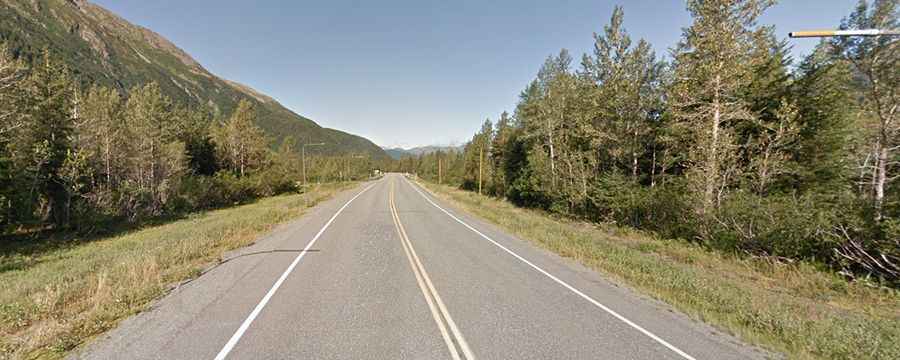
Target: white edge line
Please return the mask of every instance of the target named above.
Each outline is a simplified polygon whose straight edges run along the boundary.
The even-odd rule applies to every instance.
[[[273,285],[233,335],[216,356],[214,360],[224,360],[228,355],[252,323],[296,266],[308,251],[324,232],[341,213],[346,208],[357,198],[377,184],[377,182],[368,186],[352,198],[339,209],[319,231],[298,255]]]
[[[495,241],[481,232],[458,218],[434,202],[407,179],[404,177],[407,183],[432,205],[461,224],[503,250],[559,284],[583,298],[623,322],[681,356],[686,359],[691,360],[696,360],[696,359],[678,348],[611,309],[590,297],[579,290],[541,268]]]

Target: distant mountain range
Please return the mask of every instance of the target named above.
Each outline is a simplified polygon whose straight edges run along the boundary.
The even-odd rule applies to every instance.
[[[384,148],[388,155],[393,158],[398,160],[410,156],[419,156],[424,154],[428,154],[440,151],[448,152],[449,151],[461,151],[465,146],[465,144],[461,145],[455,146],[428,146],[416,147],[408,149],[400,148]]]
[[[95,83],[124,90],[153,81],[158,83],[166,95],[181,103],[210,106],[224,114],[229,114],[241,99],[248,99],[256,104],[259,114],[258,125],[277,143],[288,135],[298,141],[325,142],[325,146],[317,147],[309,150],[329,154],[367,153],[377,159],[388,159],[387,153],[366,138],[323,127],[310,120],[289,110],[270,97],[247,86],[221,78],[211,73],[184,51],[155,32],[133,24],[99,6],[84,0],[0,0],[0,40],[7,42],[16,55],[26,59],[33,59],[45,48],[67,63],[83,83]]]

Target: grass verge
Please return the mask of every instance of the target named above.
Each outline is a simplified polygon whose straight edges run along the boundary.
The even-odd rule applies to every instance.
[[[279,223],[298,217],[311,206],[352,185],[346,184],[322,184],[304,193],[267,198],[247,205],[195,214],[171,223],[143,228],[123,234],[90,241],[81,241],[77,238],[43,240],[49,242],[64,242],[64,246],[53,246],[40,252],[0,252],[0,358],[59,358],[88,339],[112,328],[121,320],[145,309],[156,299],[163,295],[176,283],[198,276],[204,267],[220,258],[224,252],[248,245]]]
[[[900,359],[900,291],[869,286],[864,283],[850,283],[833,274],[806,263],[786,264],[763,258],[750,258],[717,252],[683,241],[660,239],[648,234],[613,226],[593,224],[558,218],[540,211],[519,208],[507,202],[446,186],[419,182],[439,197],[520,237],[565,257],[574,258],[586,266],[606,274],[613,280],[668,303],[688,315],[736,335],[743,340],[784,354],[793,359]]]

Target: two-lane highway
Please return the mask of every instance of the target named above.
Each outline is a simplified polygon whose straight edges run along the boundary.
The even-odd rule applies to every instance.
[[[715,359],[764,358],[764,354],[664,306],[616,286],[598,274],[509,235],[462,212],[451,208],[399,174],[390,174],[320,205],[301,218],[281,227],[252,246],[228,255],[232,259],[174,291],[151,309],[128,320],[73,357],[93,359],[567,359]]]

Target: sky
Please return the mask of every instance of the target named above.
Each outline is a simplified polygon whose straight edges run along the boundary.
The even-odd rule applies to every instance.
[[[513,111],[520,92],[533,78],[545,58],[566,47],[576,59],[593,48],[592,32],[601,32],[617,3],[624,7],[624,25],[634,41],[642,37],[652,43],[659,57],[667,55],[691,20],[682,1],[667,0],[593,1],[472,0],[458,1],[406,0],[355,1],[343,0],[319,1],[276,0],[235,1],[219,0],[93,0],[130,21],[156,31],[178,45],[216,75],[245,84],[273,97],[290,109],[325,126],[361,135],[385,147],[461,144],[468,140],[488,117],[495,120],[502,111]],[[759,24],[774,25],[778,36],[786,39],[788,31],[836,28],[854,7],[856,0],[782,0],[762,16]],[[799,59],[816,45],[815,39],[790,39],[794,59]]]

